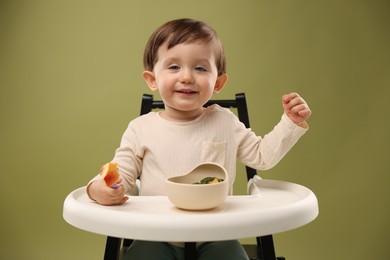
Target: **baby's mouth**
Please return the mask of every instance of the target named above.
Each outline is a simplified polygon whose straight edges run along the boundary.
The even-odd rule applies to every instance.
[[[178,90],[175,92],[185,94],[193,94],[198,93],[196,91],[188,90]]]

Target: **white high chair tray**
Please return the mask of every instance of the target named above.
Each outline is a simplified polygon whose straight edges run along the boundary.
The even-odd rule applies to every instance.
[[[131,196],[125,204],[116,206],[102,206],[90,200],[87,195],[84,187],[77,189],[69,194],[64,202],[63,217],[68,223],[76,227],[87,231],[114,237],[144,240],[185,242],[226,240],[267,235],[290,230],[304,225],[314,220],[318,214],[318,205],[316,197],[312,191],[301,185],[286,182],[271,180],[261,180],[259,185],[260,195],[228,196],[225,202],[216,208],[203,211],[190,211],[178,209],[170,202],[166,196]]]

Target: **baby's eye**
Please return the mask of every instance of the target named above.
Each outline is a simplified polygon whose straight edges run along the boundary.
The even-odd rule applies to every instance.
[[[198,66],[194,68],[196,71],[200,71],[203,72],[207,71],[204,67]]]
[[[168,69],[173,70],[178,70],[181,68],[177,65],[172,65],[168,67]]]

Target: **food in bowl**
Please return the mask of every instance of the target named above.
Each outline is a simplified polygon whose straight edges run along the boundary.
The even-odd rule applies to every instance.
[[[165,186],[167,195],[170,201],[178,208],[189,210],[205,210],[215,208],[225,201],[226,198],[229,191],[229,184],[226,170],[220,165],[216,163],[202,163],[185,175],[172,177],[166,179]],[[200,185],[195,183],[210,177],[217,178],[218,181],[208,185]]]
[[[202,179],[198,182],[193,183],[196,184],[209,184],[218,183],[224,181],[224,179],[222,179],[215,177],[207,177]]]

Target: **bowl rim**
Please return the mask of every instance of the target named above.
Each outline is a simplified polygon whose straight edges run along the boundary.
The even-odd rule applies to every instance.
[[[186,173],[182,175],[172,176],[165,179],[166,182],[169,183],[176,184],[182,186],[194,186],[198,187],[212,185],[222,185],[226,182],[228,181],[228,174],[226,170],[221,164],[213,162],[202,162],[204,163],[200,163]],[[216,166],[220,169],[224,176],[223,181],[216,183],[205,184],[187,183],[182,183],[173,181],[172,179],[177,178],[183,177],[189,174],[195,170],[196,169],[202,166],[208,166],[206,165],[211,165]]]
[[[175,182],[168,179],[166,179],[166,182],[169,183],[176,184],[182,186],[187,186],[194,187],[192,186],[199,187],[206,187],[211,185],[214,186],[219,185],[223,185],[226,181],[226,179],[223,180],[223,181],[216,183],[203,184],[191,183],[185,183]],[[179,177],[181,176],[177,176],[175,177]]]

